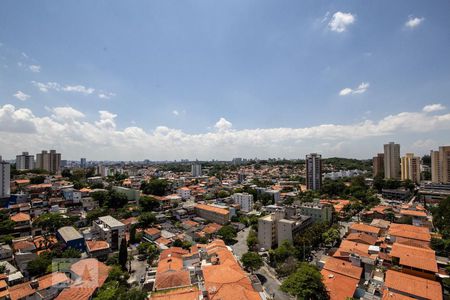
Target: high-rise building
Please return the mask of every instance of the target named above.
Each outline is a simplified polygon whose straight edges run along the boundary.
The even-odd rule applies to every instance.
[[[195,164],[192,164],[191,168],[191,172],[193,177],[198,177],[202,176],[202,168],[201,164],[197,163],[193,163]]]
[[[440,170],[439,157],[439,151],[430,150],[431,164],[431,178],[432,182],[437,183],[441,182],[440,181],[440,173],[439,168]]]
[[[413,153],[408,153],[403,157],[401,159],[401,180],[410,180],[415,183],[419,183],[420,181],[420,161],[421,161],[420,157],[416,157]]]
[[[0,159],[0,199],[3,198],[9,198],[10,196],[10,164],[6,162],[5,162]]]
[[[401,172],[400,169],[400,145],[393,142],[388,143],[390,144],[385,144],[384,147],[384,167],[385,179],[400,179]]]
[[[384,176],[384,153],[378,153],[377,156],[373,157],[373,176],[375,177],[381,174]]]
[[[34,155],[29,155],[29,153],[27,152],[22,152],[22,154],[16,156],[16,169],[19,170],[31,170],[35,168]]]
[[[306,156],[306,185],[308,190],[319,190],[321,189],[322,179],[322,163],[321,154],[312,153]]]
[[[437,183],[450,183],[450,146],[441,146],[438,151],[431,151],[431,166],[432,182]]]
[[[60,153],[56,153],[56,150],[50,150],[49,152],[45,150],[41,151],[43,152],[37,154],[36,157],[36,168],[41,169],[43,169],[53,173],[57,173],[59,171],[61,163],[61,155]]]
[[[86,168],[87,164],[86,163],[86,158],[81,158],[80,161],[80,167],[82,168]]]

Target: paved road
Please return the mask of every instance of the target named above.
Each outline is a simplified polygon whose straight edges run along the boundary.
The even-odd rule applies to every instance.
[[[148,265],[146,261],[138,261],[137,259],[137,255],[133,257],[133,261],[132,259],[131,266],[132,272],[128,281],[128,283],[132,284],[134,282],[140,285],[141,285],[140,281],[141,277],[145,275],[146,271],[146,266]]]
[[[289,295],[281,291],[280,288],[281,282],[276,278],[274,274],[272,274],[266,266],[261,267],[256,273],[259,277],[264,276],[265,280],[266,281],[262,280],[263,285],[267,293],[272,299],[277,300],[288,300],[292,299]]]
[[[250,230],[250,227],[248,227],[241,231],[239,231],[236,238],[238,242],[236,244],[232,245],[233,253],[240,259],[244,253],[248,252],[247,242],[247,238],[249,234]]]

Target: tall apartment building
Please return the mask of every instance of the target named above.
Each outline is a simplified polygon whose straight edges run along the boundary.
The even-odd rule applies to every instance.
[[[29,155],[29,153],[27,152],[22,152],[22,154],[16,156],[16,169],[19,170],[31,170],[35,168],[35,166],[34,155]]]
[[[41,169],[43,169],[53,173],[57,173],[59,171],[61,163],[61,155],[60,153],[56,153],[56,150],[50,150],[49,152],[45,150],[41,151],[43,152],[37,154],[36,157],[36,168]]]
[[[420,183],[420,161],[421,161],[420,157],[416,157],[413,153],[407,153],[406,155],[401,158],[401,180],[410,180],[415,183]]]
[[[81,158],[80,161],[80,167],[82,168],[86,168],[87,166],[86,162],[86,158]]]
[[[202,176],[202,168],[201,164],[197,163],[195,163],[191,165],[191,169],[192,177],[198,177]]]
[[[431,164],[431,178],[433,183],[439,183],[440,181],[440,173],[439,168],[440,170],[439,157],[439,151],[430,150]]]
[[[450,146],[441,146],[438,151],[431,151],[430,156],[431,154],[431,166],[432,182],[437,183],[450,183]]]
[[[373,157],[373,176],[375,177],[381,174],[384,174],[384,153],[378,153],[377,156]]]
[[[0,159],[0,199],[3,198],[9,198],[10,196],[10,164],[6,162],[5,162]]]
[[[319,190],[321,189],[322,179],[322,163],[321,154],[312,153],[306,156],[306,185],[308,190]]]
[[[278,209],[270,214],[260,218],[258,221],[258,242],[259,248],[270,249],[287,241],[292,244],[294,236],[313,223],[312,217],[297,215],[286,216],[288,215],[284,209]]]
[[[388,143],[390,144],[385,144],[384,147],[384,167],[385,179],[400,179],[401,172],[400,169],[400,145],[393,142]]]
[[[247,212],[249,212],[253,210],[253,196],[252,194],[244,193],[236,193],[232,195],[232,198],[236,204],[239,204],[242,211]]]

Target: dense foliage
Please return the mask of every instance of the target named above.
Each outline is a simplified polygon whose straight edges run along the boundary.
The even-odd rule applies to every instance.
[[[296,296],[298,300],[315,299],[320,300],[325,299],[329,299],[327,291],[322,280],[322,276],[318,269],[314,266],[306,263],[300,263],[299,266],[295,272],[291,274],[288,278],[284,280],[281,286],[281,290],[290,294],[291,295]]]

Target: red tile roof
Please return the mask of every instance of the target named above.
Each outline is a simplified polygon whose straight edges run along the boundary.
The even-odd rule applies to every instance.
[[[391,270],[386,271],[385,286],[389,291],[391,290],[411,295],[416,297],[420,297],[425,299],[436,300],[443,300],[441,284],[435,281],[430,280]]]
[[[404,224],[400,224],[392,223],[388,231],[388,234],[392,236],[398,237],[402,237],[416,240],[420,240],[428,242],[432,241],[431,240],[431,236],[429,232],[429,229],[425,227],[416,226]]]
[[[355,223],[350,226],[350,230],[355,230],[361,232],[365,232],[378,235],[380,231],[380,228],[376,227],[361,223]]]
[[[30,221],[31,219],[30,215],[25,213],[18,213],[10,217],[11,220],[15,222],[23,222]]]
[[[438,272],[438,269],[436,260],[435,251],[430,249],[420,248],[397,243],[393,243],[392,249],[390,253],[391,257],[395,257],[399,258],[400,265],[402,265],[432,272]]]
[[[353,278],[329,271],[325,269],[322,269],[321,272],[323,279],[322,279],[325,285],[328,292],[329,292],[330,300],[341,300],[353,297],[357,287],[359,280]]]
[[[156,292],[152,293],[149,299],[154,300],[196,300],[200,299],[201,291],[196,287],[191,286],[193,287],[188,287],[170,290],[171,291],[164,291],[160,293]]]
[[[228,215],[229,213],[229,211],[225,209],[204,204],[198,204],[194,207],[197,209],[204,210],[216,213],[222,215]]]

